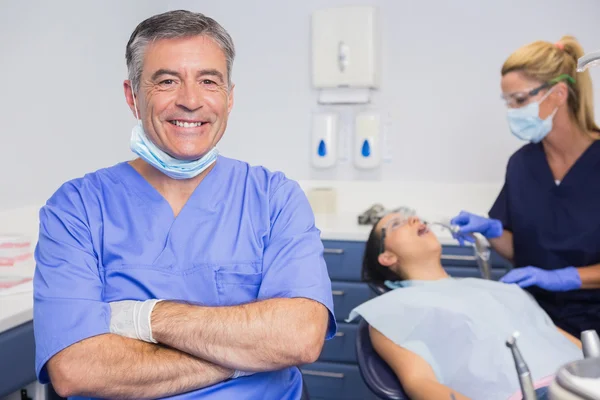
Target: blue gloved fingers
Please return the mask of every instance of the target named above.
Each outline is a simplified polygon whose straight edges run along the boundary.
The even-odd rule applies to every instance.
[[[511,270],[505,275],[500,278],[500,282],[507,283],[505,284],[510,284],[515,283],[522,279],[523,279],[521,274],[520,274],[518,270]]]
[[[470,235],[461,235],[461,238],[462,236],[464,242],[473,243],[475,243],[475,238]]]
[[[470,213],[463,211],[461,211],[457,216],[451,219],[451,221],[450,221],[452,225],[457,225],[461,226],[469,223],[470,217]]]
[[[465,211],[461,211],[458,216],[454,217],[451,221],[451,224],[459,227],[459,232],[464,234],[476,232],[481,232],[482,228],[485,228],[485,224],[487,219],[471,213]],[[465,239],[468,241],[473,242],[473,240]],[[481,226],[483,222],[484,226]]]
[[[517,268],[510,271],[500,279],[501,282],[509,284],[515,283],[518,284],[523,281],[524,281],[534,275],[532,272],[531,267],[526,267],[522,268]]]
[[[574,267],[570,267],[554,270],[546,270],[536,267],[528,266],[523,268],[519,268],[511,271],[499,280],[505,283],[516,283],[522,288],[534,285],[549,291],[566,291],[578,289],[582,286],[578,270]]]
[[[503,234],[503,229],[502,222],[496,219],[492,219],[477,215],[465,211],[461,211],[458,216],[454,217],[451,221],[452,225],[457,225],[461,233],[472,233],[477,232],[489,239],[499,237]]]
[[[459,233],[453,233],[452,235],[454,239],[456,239],[459,243],[460,246],[464,246],[466,242],[470,243],[474,243],[474,238],[469,235],[467,235]]]
[[[526,288],[538,284],[537,278],[534,276],[529,276],[522,280],[518,282],[517,281],[518,286],[522,288]]]

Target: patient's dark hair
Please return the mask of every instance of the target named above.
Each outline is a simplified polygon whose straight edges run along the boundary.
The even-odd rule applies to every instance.
[[[364,282],[369,282],[383,284],[385,280],[395,281],[402,279],[389,268],[384,266],[379,263],[378,258],[380,253],[381,239],[381,235],[376,228],[376,223],[370,233],[365,249],[363,261],[361,277]]]

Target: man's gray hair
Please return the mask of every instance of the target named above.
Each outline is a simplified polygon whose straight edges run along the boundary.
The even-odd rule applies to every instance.
[[[132,84],[134,92],[138,92],[143,66],[144,55],[147,45],[157,40],[191,37],[196,36],[207,36],[214,40],[223,51],[226,57],[228,86],[231,87],[231,76],[232,66],[235,56],[235,49],[232,39],[226,30],[215,20],[200,13],[196,13],[185,10],[175,10],[153,16],[141,22],[133,32],[127,44],[126,51],[126,60],[129,79]]]

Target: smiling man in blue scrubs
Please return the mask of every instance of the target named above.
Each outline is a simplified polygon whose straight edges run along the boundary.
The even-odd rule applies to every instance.
[[[235,51],[231,38],[217,22],[201,14],[175,10],[144,20],[133,33],[125,50],[130,79],[123,84],[128,105],[139,121],[131,133],[131,148],[140,158],[103,169],[63,184],[40,211],[40,234],[36,252],[34,323],[37,349],[36,369],[41,383],[50,379],[58,393],[64,397],[89,398],[301,399],[302,379],[298,366],[318,359],[324,340],[335,335],[331,286],[322,254],[323,248],[309,203],[297,183],[280,174],[218,155],[216,147],[225,130],[234,99],[230,75]]]

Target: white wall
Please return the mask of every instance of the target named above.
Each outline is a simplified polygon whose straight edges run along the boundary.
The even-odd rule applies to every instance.
[[[43,203],[62,182],[88,172],[133,157],[128,148],[128,138],[135,121],[130,115],[123,96],[122,83],[126,77],[125,46],[135,25],[145,18],[166,8],[161,0],[131,2],[118,0],[87,1],[1,0],[0,5],[0,75],[2,79],[0,104],[0,209]]]
[[[503,60],[519,46],[537,39],[557,41],[564,32],[577,36],[588,51],[600,48],[600,0],[510,0],[487,2],[476,0],[374,0],[370,1],[316,0],[226,0],[212,1],[180,0],[143,2],[66,0],[57,2],[6,0],[0,3],[0,74],[4,78],[0,103],[0,158],[0,209],[38,203],[45,200],[63,181],[132,157],[127,145],[133,121],[122,95],[122,81],[126,76],[124,46],[136,24],[153,13],[179,8],[204,12],[221,22],[234,38],[238,53],[233,72],[236,100],[228,130],[220,147],[223,154],[284,171],[294,179],[365,179],[442,182],[501,182],[508,156],[521,144],[508,133],[500,98],[499,71]],[[359,174],[349,165],[340,165],[333,172],[319,173],[309,165],[309,138],[310,112],[317,110],[316,93],[310,86],[310,13],[317,8],[347,4],[376,4],[380,10],[382,34],[382,88],[375,94],[374,106],[391,120],[392,161],[373,174]],[[600,83],[600,68],[593,71],[598,98]]]

